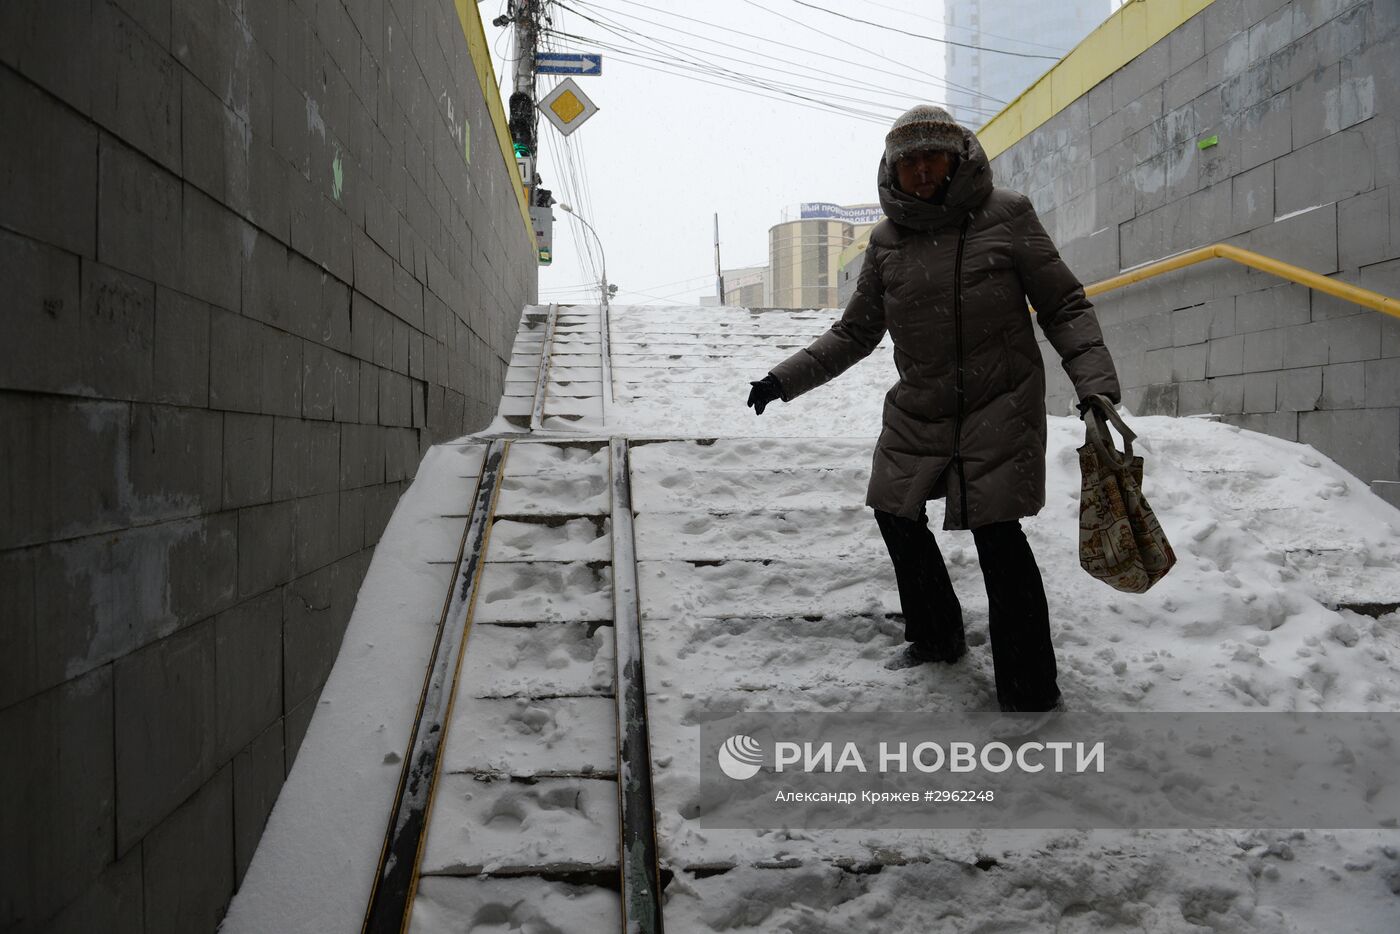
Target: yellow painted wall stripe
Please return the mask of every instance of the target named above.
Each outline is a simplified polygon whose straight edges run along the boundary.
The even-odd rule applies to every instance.
[[[533,249],[535,238],[524,187],[516,165],[513,145],[504,108],[501,102],[496,77],[476,0],[455,0],[455,5],[484,99],[491,114],[508,177],[512,180],[528,240]]]
[[[1189,19],[1209,6],[1215,0],[1129,0],[1061,60],[978,130],[978,138],[990,159],[1004,152]]]

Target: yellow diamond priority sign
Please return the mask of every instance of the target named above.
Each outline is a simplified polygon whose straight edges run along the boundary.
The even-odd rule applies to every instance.
[[[543,115],[566,137],[581,125],[599,109],[582,91],[571,78],[565,78],[548,94],[541,100],[538,106]]]
[[[549,107],[563,122],[568,123],[576,119],[585,109],[584,104],[573,94],[567,92],[558,96]]]

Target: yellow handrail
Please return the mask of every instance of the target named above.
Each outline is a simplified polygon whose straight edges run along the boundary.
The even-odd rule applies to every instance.
[[[1227,259],[1318,290],[1350,302],[1400,318],[1400,300],[1364,288],[1339,281],[1249,250],[1225,244],[1217,244],[1196,249],[1145,265],[1086,287],[1086,295],[1093,296],[1191,265],[1216,258]]]

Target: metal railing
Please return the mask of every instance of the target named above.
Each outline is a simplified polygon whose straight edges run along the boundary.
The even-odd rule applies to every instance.
[[[1226,244],[1213,244],[1146,264],[1085,287],[1085,294],[1091,297],[1189,266],[1213,259],[1227,259],[1400,319],[1400,300],[1365,288],[1336,280],[1253,251]]]

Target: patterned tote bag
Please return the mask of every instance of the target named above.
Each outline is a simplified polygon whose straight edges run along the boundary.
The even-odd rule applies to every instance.
[[[1081,566],[1092,576],[1123,592],[1144,593],[1175,565],[1175,554],[1142,491],[1143,458],[1132,454],[1132,441],[1136,436],[1120,418],[1107,398],[1098,394],[1087,399],[1085,444],[1077,449],[1082,475],[1079,537]],[[1114,448],[1106,420],[1111,421],[1123,438],[1124,450],[1121,454]]]

